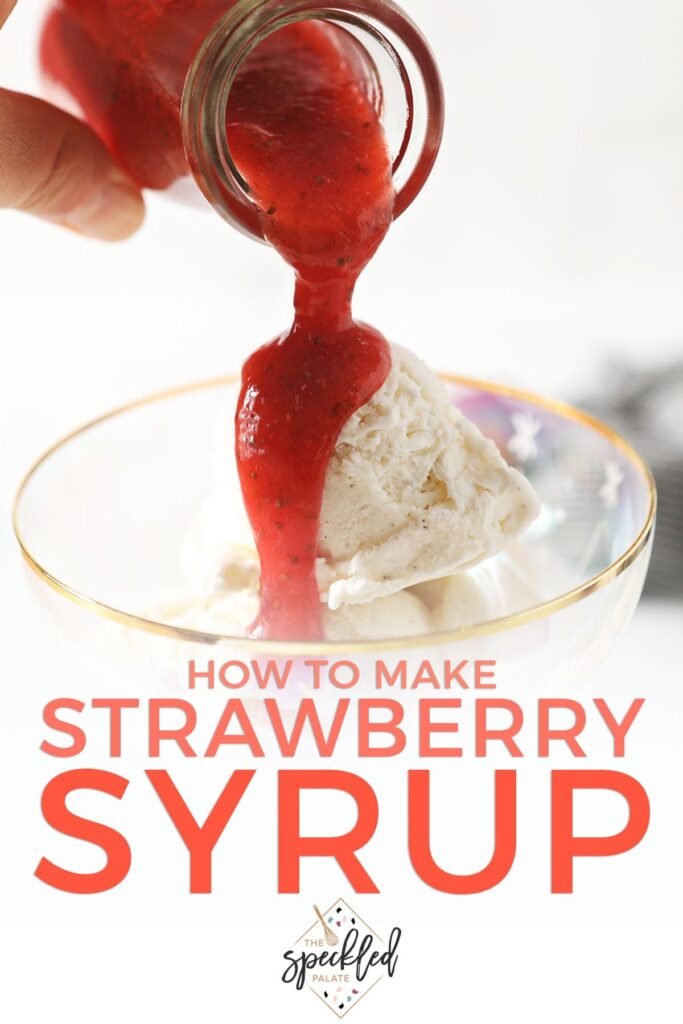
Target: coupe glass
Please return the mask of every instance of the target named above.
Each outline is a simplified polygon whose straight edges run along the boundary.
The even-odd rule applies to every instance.
[[[15,501],[14,527],[38,600],[61,639],[78,658],[95,658],[99,671],[136,672],[157,686],[163,679],[175,687],[188,659],[224,661],[314,655],[333,660],[351,658],[368,667],[379,659],[405,658],[411,666],[425,659],[494,659],[498,664],[498,676],[545,687],[590,676],[607,656],[638,602],[648,563],[655,517],[655,489],[648,467],[622,438],[594,419],[563,404],[509,388],[449,376],[444,378],[452,399],[532,482],[543,506],[538,520],[515,545],[515,559],[526,580],[525,597],[518,595],[505,614],[436,634],[343,643],[265,641],[182,628],[169,615],[149,611],[163,606],[162,597],[186,587],[179,555],[184,538],[213,482],[213,438],[231,378],[195,384],[146,398],[100,417],[55,444],[27,473]]]

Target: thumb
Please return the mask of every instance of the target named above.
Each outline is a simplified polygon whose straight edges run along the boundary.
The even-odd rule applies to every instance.
[[[43,101],[22,94],[0,89],[0,206],[23,210],[70,228],[85,235],[109,241],[121,240],[135,232],[144,219],[144,204],[140,190],[115,163],[96,135],[83,123]]]

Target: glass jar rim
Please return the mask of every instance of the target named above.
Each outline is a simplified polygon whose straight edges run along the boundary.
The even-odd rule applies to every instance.
[[[213,26],[196,55],[187,74],[181,104],[181,127],[187,162],[200,189],[212,207],[235,228],[259,241],[264,241],[257,210],[248,197],[244,182],[231,157],[227,139],[226,114],[229,93],[239,66],[248,54],[269,35],[297,21],[310,20],[325,21],[366,31],[385,50],[397,71],[406,96],[407,114],[404,135],[393,164],[394,175],[404,161],[414,130],[414,105],[412,81],[398,50],[386,33],[390,33],[407,48],[418,71],[424,93],[426,114],[423,138],[412,170],[397,192],[393,217],[398,218],[416,198],[430,174],[436,160],[443,136],[445,102],[440,74],[432,51],[424,36],[407,14],[391,0],[337,0],[323,5],[312,0],[239,0]]]

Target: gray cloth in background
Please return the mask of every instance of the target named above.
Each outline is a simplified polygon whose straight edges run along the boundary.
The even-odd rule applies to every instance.
[[[683,599],[683,359],[674,363],[652,370],[644,371],[621,365],[606,368],[602,376],[604,387],[602,391],[578,401],[577,405],[599,418],[622,434],[648,463],[654,473],[658,494],[657,524],[651,564],[644,592],[646,596],[669,597]]]

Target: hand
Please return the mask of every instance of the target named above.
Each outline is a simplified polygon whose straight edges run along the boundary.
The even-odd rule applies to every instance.
[[[96,135],[83,123],[43,101],[0,88],[0,207],[23,210],[91,237],[112,241],[122,240],[137,230],[144,218],[144,204],[140,190],[115,163]],[[17,0],[0,0],[0,29],[9,16]]]

